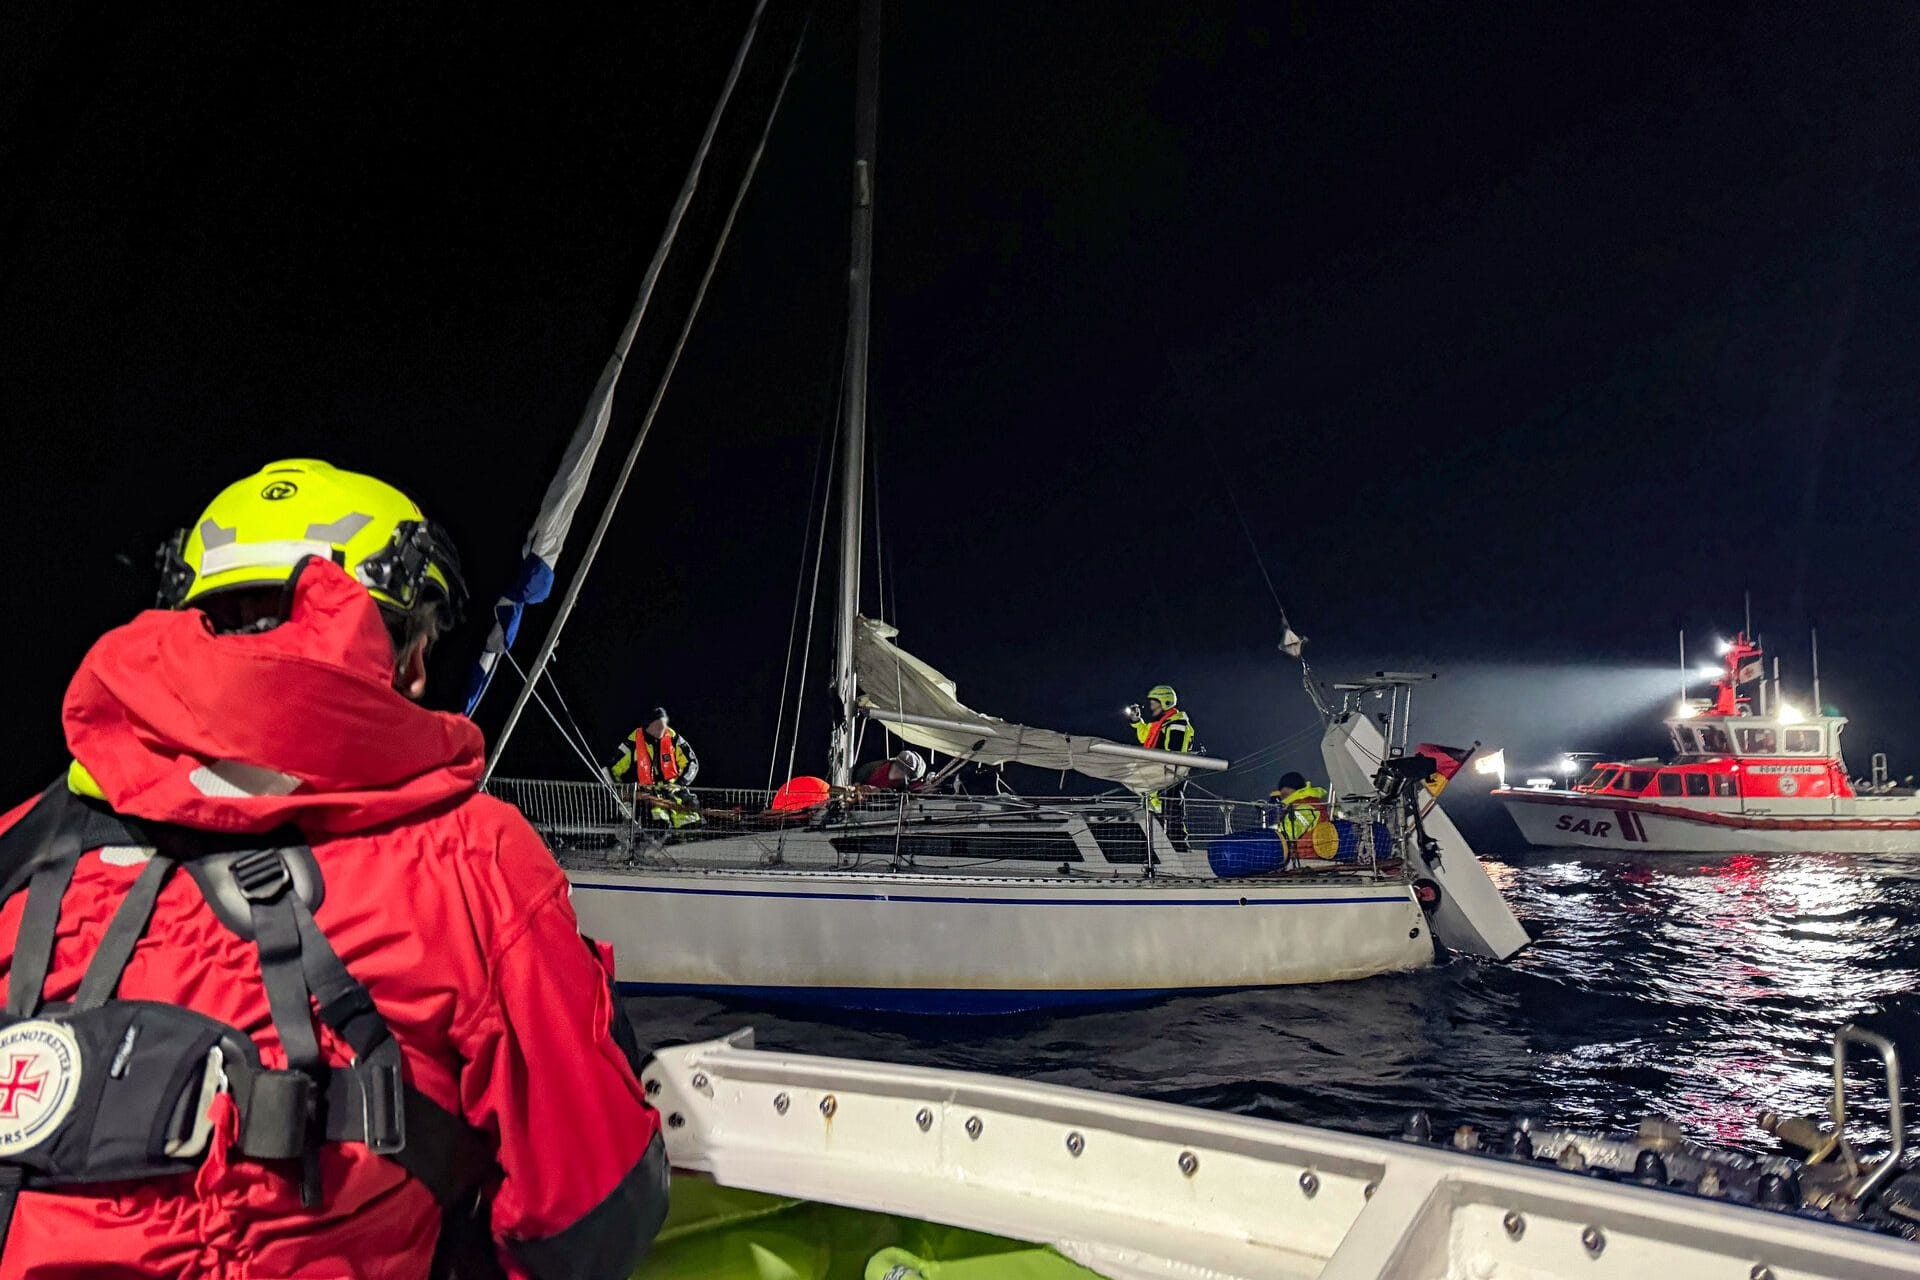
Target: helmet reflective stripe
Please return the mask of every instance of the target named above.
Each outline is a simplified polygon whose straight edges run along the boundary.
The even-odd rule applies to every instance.
[[[425,589],[436,588],[457,616],[465,593],[453,547],[406,494],[384,481],[308,458],[273,463],[221,491],[193,526],[161,549],[161,604],[177,608],[216,592],[283,585],[306,556],[320,556],[346,568],[380,603],[401,611],[413,609]]]
[[[1164,684],[1155,686],[1147,695],[1148,700],[1159,701],[1163,707],[1171,707],[1177,705],[1178,699],[1176,692],[1172,687]]]
[[[230,543],[203,551],[200,572],[203,576],[219,575],[242,569],[277,567],[291,568],[309,555],[325,559],[333,559],[333,546],[327,542],[307,540],[289,540],[248,543]]]
[[[343,544],[351,540],[374,521],[371,515],[355,512],[328,523],[312,523],[308,525],[306,532],[308,538],[323,541],[329,544]]]

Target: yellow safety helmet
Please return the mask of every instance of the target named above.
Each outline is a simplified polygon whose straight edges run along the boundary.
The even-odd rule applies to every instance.
[[[1178,705],[1178,695],[1171,686],[1163,684],[1152,687],[1147,696],[1148,700],[1160,702],[1163,708],[1170,708]]]
[[[223,591],[286,584],[298,564],[311,555],[333,560],[360,581],[381,605],[408,613],[426,596],[439,596],[455,622],[465,602],[465,588],[453,544],[407,495],[381,480],[308,458],[274,462],[217,494],[192,527],[181,531],[161,547],[159,605],[176,609]]]

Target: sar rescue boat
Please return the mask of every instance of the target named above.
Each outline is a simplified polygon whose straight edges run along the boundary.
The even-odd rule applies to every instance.
[[[1872,779],[1851,779],[1839,746],[1847,718],[1822,707],[1806,714],[1768,691],[1760,646],[1743,633],[1728,645],[1712,699],[1686,702],[1666,721],[1675,752],[1671,759],[1601,760],[1569,787],[1503,787],[1495,791],[1531,845],[1552,848],[1597,848],[1649,852],[1797,852],[1920,853],[1920,794],[1887,778],[1883,757],[1876,757]],[[1757,688],[1759,703],[1740,691],[1744,685]]]

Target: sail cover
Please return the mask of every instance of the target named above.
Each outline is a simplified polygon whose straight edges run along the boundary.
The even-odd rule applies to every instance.
[[[1105,754],[1124,744],[1016,724],[979,713],[959,701],[954,681],[893,643],[898,630],[886,624],[860,616],[855,631],[854,664],[866,714],[908,743],[954,756],[966,756],[984,764],[1020,763],[1054,771],[1070,770],[1121,785],[1140,794],[1164,789],[1186,777],[1192,766],[1225,768],[1225,761],[1189,761],[1188,767],[1173,767],[1126,755]],[[901,715],[946,723],[936,726],[900,720]],[[1135,744],[1125,744],[1123,749],[1137,751]]]

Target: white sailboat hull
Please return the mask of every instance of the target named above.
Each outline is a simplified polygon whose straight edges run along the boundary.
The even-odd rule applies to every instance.
[[[1723,809],[1689,809],[1674,803],[1645,802],[1559,790],[1508,789],[1496,793],[1528,842],[1536,847],[1604,849],[1631,852],[1717,853],[1736,852],[1816,852],[1920,855],[1920,799],[1910,796],[1866,797],[1843,801],[1852,812],[1835,813],[1836,802],[1773,802],[1780,812],[1758,813],[1740,811],[1737,800]]]
[[[706,992],[828,1003],[845,1008],[981,1013],[1114,1002],[1170,993],[1357,979],[1432,964],[1436,954],[1427,923],[1407,884],[1399,881],[1199,881],[1133,877],[1102,879],[663,869],[591,871],[570,870],[574,905],[586,933],[614,945],[621,985],[629,990]]]
[[[1888,1280],[1920,1274],[1920,1248],[1899,1240],[1783,1213],[1559,1171],[1538,1165],[992,1076],[752,1050],[750,1032],[725,1040],[663,1049],[645,1072],[675,1169],[730,1186],[963,1227],[1048,1245],[1110,1280],[1433,1280],[1443,1277],[1609,1280],[1776,1277],[1785,1280]]]

